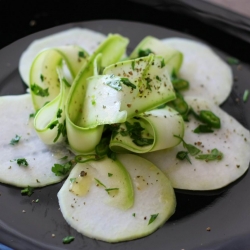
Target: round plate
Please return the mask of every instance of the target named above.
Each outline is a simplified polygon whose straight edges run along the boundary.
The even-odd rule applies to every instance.
[[[66,223],[61,214],[58,204],[57,195],[62,183],[35,190],[31,197],[21,196],[20,189],[2,184],[0,184],[0,242],[15,249],[57,250],[62,249],[86,249],[90,250],[97,249],[122,250],[128,249],[132,250],[171,249],[215,249],[234,249],[235,245],[243,249],[250,249],[250,240],[247,235],[250,231],[250,218],[249,214],[250,204],[250,197],[247,193],[249,189],[250,177],[248,172],[239,180],[228,187],[214,192],[182,192],[176,191],[177,201],[177,211],[164,226],[148,237],[127,242],[111,244],[91,239],[79,234]],[[31,35],[16,42],[6,47],[0,51],[0,95],[25,93],[26,87],[22,82],[18,72],[18,63],[21,54],[33,40],[57,32],[74,27],[83,27],[104,33],[119,33],[130,39],[129,52],[136,46],[141,39],[148,35],[163,38],[176,36],[192,38],[190,36],[164,28],[146,24],[113,20],[100,20],[60,26]],[[243,64],[241,68],[233,65],[234,76],[238,78],[235,83],[231,94],[227,101],[221,107],[249,129],[250,119],[250,104],[241,102],[243,92],[249,86],[250,73],[249,66]],[[68,245],[62,244],[62,239],[69,235],[75,236],[75,240]],[[217,50],[216,50],[225,61],[228,56]],[[34,202],[39,198],[39,202]],[[211,230],[207,230],[208,226]]]

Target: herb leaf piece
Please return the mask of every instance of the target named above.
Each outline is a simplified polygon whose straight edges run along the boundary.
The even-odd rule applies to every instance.
[[[17,144],[19,142],[21,138],[21,136],[17,135],[15,137],[11,139],[10,144],[13,145]]]
[[[85,56],[83,51],[79,51],[78,53],[78,57],[80,57],[84,58]]]
[[[106,186],[99,180],[95,178],[94,178],[97,183],[102,186],[106,188]]]
[[[196,128],[195,128],[193,132],[196,133],[213,133],[214,132],[211,128],[210,126],[206,125],[202,125],[204,124],[200,125]]]
[[[214,150],[213,148],[209,154],[201,154],[195,157],[196,159],[200,160],[211,161],[218,160],[218,161],[222,159],[223,157],[223,153],[218,150],[219,149],[214,148]]]
[[[107,191],[108,195],[110,191],[120,190],[119,189],[119,188],[106,188],[105,191]]]
[[[16,161],[19,166],[23,166],[27,167],[28,165],[28,163],[26,159],[24,158],[21,158],[13,160]]]
[[[68,174],[71,169],[73,165],[74,164],[70,161],[65,164],[59,164],[55,163],[53,167],[52,166],[51,170],[56,176],[62,176]]]
[[[159,214],[159,213],[155,214],[152,214],[148,223],[148,225],[149,225],[155,221]]]
[[[151,53],[155,54],[153,53],[155,52],[151,51],[149,48],[144,50],[140,49],[138,52],[138,56],[140,57],[144,57],[150,55]]]
[[[64,244],[68,244],[72,242],[75,238],[76,237],[70,236],[65,236],[67,237],[63,238],[63,242]]]
[[[193,156],[194,156],[200,153],[202,151],[196,147],[195,146],[191,144],[187,144],[180,136],[174,135],[174,137],[179,138],[183,143],[183,147],[187,149],[189,154]]]
[[[48,88],[44,89],[39,86],[38,85],[34,83],[35,84],[31,84],[31,90],[35,95],[43,97],[49,96],[49,93]]]
[[[236,58],[232,57],[228,57],[227,60],[228,64],[233,65],[237,65],[241,62]]]
[[[132,88],[132,89],[136,89],[136,85],[134,85],[134,84],[130,82],[128,78],[121,78],[120,81],[125,85]]]
[[[243,97],[243,102],[247,102],[247,101],[249,97],[249,91],[247,88],[244,92]]]
[[[184,151],[179,151],[176,156],[177,159],[182,160],[186,160],[184,159],[188,160],[189,163],[192,164],[190,159],[188,155],[188,152]]]
[[[21,190],[21,194],[24,195],[32,196],[31,195],[33,194],[34,190],[35,189],[29,186],[27,186],[27,187]]]

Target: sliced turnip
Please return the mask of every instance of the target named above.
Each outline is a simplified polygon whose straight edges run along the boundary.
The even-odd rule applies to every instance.
[[[49,147],[43,144],[37,135],[33,127],[33,118],[29,118],[30,114],[34,112],[32,105],[31,97],[28,93],[24,95],[14,96],[5,96],[0,98],[0,114],[1,118],[0,133],[1,142],[0,149],[1,147],[0,162],[0,182],[16,186],[23,187],[31,186],[34,187],[40,187],[59,182],[65,177],[63,176],[55,176],[55,174],[50,170],[54,163],[58,163],[62,164],[66,162],[60,159],[66,156],[72,156],[64,145]],[[17,163],[17,159],[26,159],[28,166],[18,165]],[[21,137],[19,141],[13,145],[10,144],[11,140],[17,135]]]
[[[73,28],[68,30],[57,33],[40,39],[33,41],[29,46],[23,53],[20,59],[19,64],[19,71],[24,82],[28,85],[29,79],[29,74],[30,68],[34,59],[37,55],[40,52],[46,48],[50,48],[55,47],[67,45],[77,45],[87,50],[88,54],[92,54],[97,47],[105,38],[104,34],[87,29],[77,28]]]
[[[114,162],[107,158],[103,161],[97,162],[90,162],[83,164],[77,164],[64,184],[58,194],[59,202],[62,213],[68,223],[79,232],[89,237],[110,242],[116,242],[135,239],[145,236],[153,232],[162,225],[174,212],[176,203],[173,189],[165,175],[151,163],[142,158],[135,155],[118,155],[118,159]],[[104,186],[116,188],[112,184],[112,178],[118,178],[124,181],[124,171],[116,176],[111,168],[114,163],[118,167],[120,164],[126,168],[130,176],[133,183],[134,193],[134,205],[126,210],[120,208],[119,203],[124,201],[114,195],[113,199],[106,191]],[[78,179],[87,177],[90,172],[91,180],[86,179],[85,183],[88,187],[88,192],[84,193],[76,189],[76,192],[72,192],[73,185],[71,181],[78,181]],[[77,177],[81,172],[84,177]],[[119,189],[114,191],[123,192],[125,191]],[[87,188],[83,185],[82,191]],[[119,201],[117,204],[117,197]]]
[[[182,143],[173,149],[157,151],[155,152],[141,155],[152,162],[162,170],[169,178],[174,188],[190,190],[212,190],[221,188],[236,180],[245,173],[249,166],[250,156],[250,133],[236,120],[210,101],[195,97],[186,97],[186,101],[198,114],[200,110],[211,110],[221,121],[221,129],[213,129],[214,133],[203,133],[199,134],[192,132],[201,122],[197,121],[194,117],[190,116],[190,122],[185,123],[185,134],[183,139],[186,143],[194,145],[201,150],[203,154],[208,154],[215,148],[222,152],[224,156],[221,160],[209,161],[199,160],[189,155],[192,165],[186,160],[180,160],[176,158],[176,154],[181,151],[187,151],[187,149],[183,147]]]
[[[168,38],[162,40],[165,45],[171,46],[175,49],[180,50],[183,54],[183,63],[179,72],[179,77],[189,81],[190,85],[189,89],[183,92],[183,96],[198,96],[206,98],[211,98],[215,104],[219,105],[225,101],[231,91],[233,80],[231,68],[216,54],[215,54],[211,48],[206,45],[199,42],[194,41],[182,38]]]

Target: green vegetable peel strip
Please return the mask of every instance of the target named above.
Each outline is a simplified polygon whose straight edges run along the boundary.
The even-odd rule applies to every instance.
[[[180,134],[182,137],[184,133],[184,123],[182,117],[174,110],[167,106],[165,108],[148,111],[144,113],[137,116],[140,119],[131,119],[127,121],[132,125],[138,123],[139,123],[142,129],[141,133],[142,137],[131,136],[126,125],[126,123],[121,125],[118,131],[115,136],[111,139],[110,146],[111,149],[116,152],[123,152],[125,148],[127,150],[138,153],[144,153],[173,147],[180,143],[181,140],[179,138],[173,137],[173,134]],[[140,129],[139,125],[138,127],[133,129],[141,130]],[[137,132],[135,131],[134,134]]]

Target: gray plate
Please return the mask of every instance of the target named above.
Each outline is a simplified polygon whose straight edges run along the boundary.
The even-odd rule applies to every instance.
[[[43,250],[70,249],[76,250],[81,249],[89,250],[98,249],[123,250],[128,249],[132,250],[171,249],[181,250],[196,249],[250,249],[250,241],[247,236],[250,232],[250,198],[248,194],[250,179],[248,172],[240,180],[226,188],[215,192],[181,192],[177,190],[177,209],[175,214],[164,226],[148,237],[128,242],[110,244],[85,237],[79,234],[66,223],[59,210],[57,195],[62,183],[40,189],[36,189],[34,194],[30,197],[21,196],[19,188],[0,184],[0,242],[15,249],[39,249]],[[60,26],[31,35],[16,42],[6,47],[0,51],[0,95],[17,94],[24,93],[26,88],[20,78],[18,71],[18,62],[21,54],[33,40],[50,34],[76,26],[89,28],[106,34],[111,33],[119,33],[130,39],[129,50],[131,51],[144,36],[151,35],[161,38],[174,36],[183,37],[191,37],[184,34],[156,26],[139,23],[111,20],[100,20]],[[245,104],[241,101],[243,92],[249,85],[250,74],[249,65],[242,64],[242,70],[233,65],[234,74],[238,79],[228,100],[221,107],[233,116],[249,129],[250,117],[245,115],[250,113],[249,101]],[[70,245],[62,245],[62,239],[68,235],[75,235],[75,239]],[[227,55],[217,50],[221,57],[226,59]],[[31,202],[39,198],[39,203]],[[207,226],[211,228],[210,232],[206,230]],[[56,234],[53,239],[51,234]],[[240,101],[236,102],[237,97]]]

